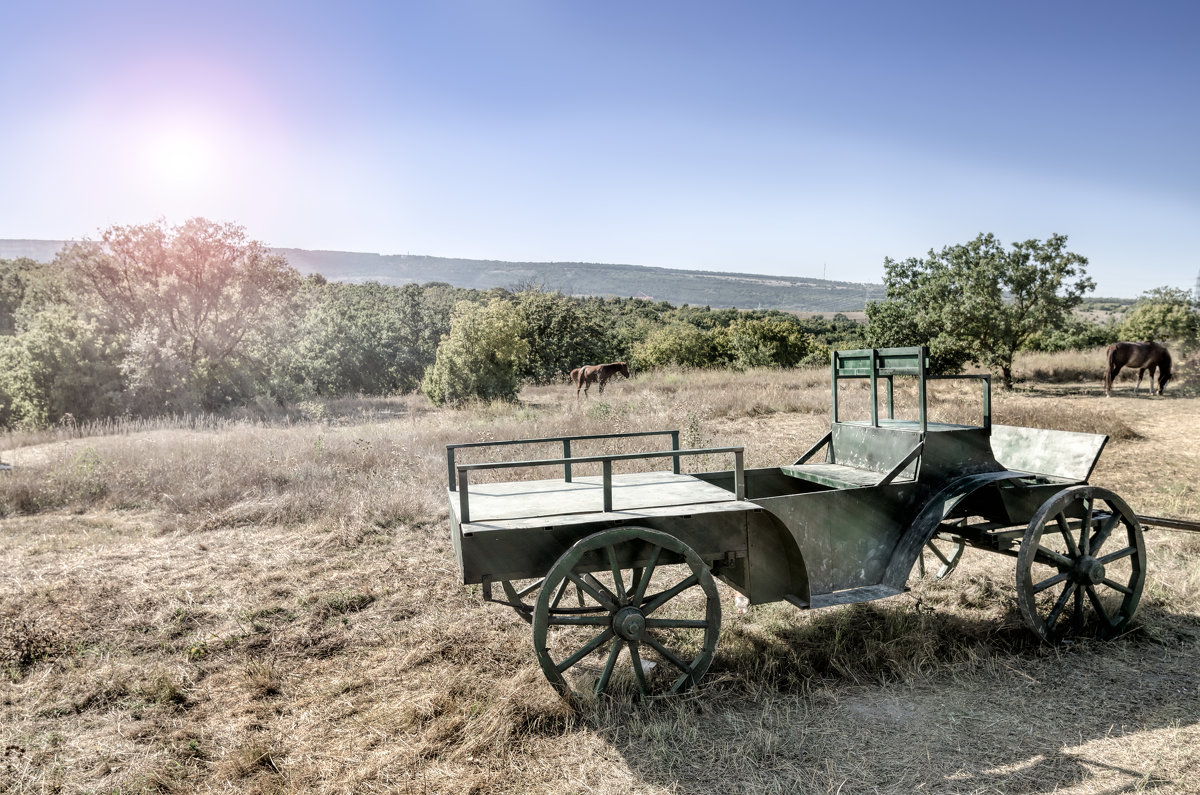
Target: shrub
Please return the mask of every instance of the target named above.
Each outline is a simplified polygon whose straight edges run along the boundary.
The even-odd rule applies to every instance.
[[[438,347],[435,362],[426,372],[421,389],[436,404],[455,404],[471,398],[490,400],[514,400],[520,387],[519,370],[527,356],[529,345],[522,337],[523,327],[517,306],[495,297],[487,305],[478,305],[465,301],[459,303],[451,322],[450,332]]]

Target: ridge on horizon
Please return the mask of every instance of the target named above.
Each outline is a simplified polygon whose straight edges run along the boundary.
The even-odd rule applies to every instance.
[[[409,283],[442,282],[475,289],[506,288],[533,285],[575,296],[643,297],[678,305],[704,305],[721,308],[766,309],[806,312],[861,312],[867,301],[884,298],[883,284],[838,281],[812,277],[585,262],[519,262],[412,254],[387,254],[271,246],[271,250],[281,254],[302,274],[319,274],[330,281],[371,282],[394,285]],[[1,239],[0,259],[28,258],[47,263],[71,240]],[[613,285],[623,286],[618,293]]]

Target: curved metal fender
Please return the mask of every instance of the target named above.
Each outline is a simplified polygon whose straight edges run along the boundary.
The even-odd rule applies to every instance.
[[[943,519],[962,500],[979,489],[1002,480],[1015,480],[1028,476],[1006,470],[997,472],[988,472],[965,476],[951,482],[930,497],[925,506],[901,536],[889,561],[885,574],[883,584],[899,589],[903,588],[913,567],[925,544],[932,538]]]

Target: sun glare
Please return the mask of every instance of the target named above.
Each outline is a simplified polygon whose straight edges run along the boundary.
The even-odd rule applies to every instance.
[[[147,155],[147,165],[153,177],[163,188],[194,188],[207,180],[217,163],[213,147],[202,135],[188,131],[173,131],[159,135],[150,145]]]

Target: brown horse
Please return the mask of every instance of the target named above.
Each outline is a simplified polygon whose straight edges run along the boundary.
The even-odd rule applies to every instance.
[[[1154,381],[1156,368],[1158,372],[1158,385],[1157,394],[1162,395],[1165,386],[1172,377],[1171,371],[1172,363],[1171,356],[1165,347],[1153,341],[1144,342],[1116,342],[1107,348],[1107,369],[1105,375],[1105,395],[1110,396],[1113,381],[1123,366],[1139,370],[1134,392],[1136,396],[1145,372],[1149,370],[1151,394],[1154,394]]]
[[[581,389],[587,398],[591,383],[598,383],[598,390],[601,395],[608,380],[618,374],[629,379],[630,375],[627,363],[623,361],[598,365],[588,365],[573,369],[570,374],[572,383],[577,387],[577,399]]]

